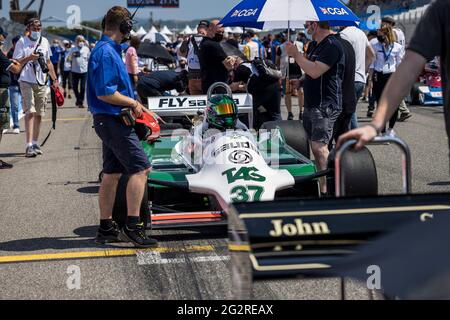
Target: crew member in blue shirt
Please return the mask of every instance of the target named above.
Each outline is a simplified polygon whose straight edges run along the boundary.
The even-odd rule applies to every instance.
[[[144,151],[133,127],[128,127],[121,121],[119,116],[123,108],[130,108],[136,117],[140,117],[143,112],[149,112],[135,98],[133,88],[124,63],[121,56],[121,43],[127,41],[133,26],[130,13],[126,8],[115,6],[109,10],[104,19],[104,34],[92,52],[89,60],[87,97],[89,108],[94,118],[94,127],[103,144],[103,169],[104,175],[99,193],[100,219],[100,225],[96,239],[97,243],[107,243],[121,241],[130,242],[141,248],[153,247],[157,245],[156,240],[148,238],[145,233],[145,225],[139,221],[140,209],[151,165]],[[130,176],[127,187],[126,194],[128,210],[127,224],[119,230],[116,223],[112,221],[112,215],[118,183],[123,173]]]

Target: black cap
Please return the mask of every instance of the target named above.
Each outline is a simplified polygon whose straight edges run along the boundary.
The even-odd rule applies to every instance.
[[[382,22],[387,23],[389,23],[395,25],[396,21],[395,20],[392,16],[386,16],[382,18]]]
[[[201,20],[198,25],[198,27],[203,27],[208,28],[210,26],[210,22],[206,20]]]
[[[0,28],[0,35],[4,35],[3,36],[5,39],[8,35],[8,33],[4,31],[4,30],[1,26]]]

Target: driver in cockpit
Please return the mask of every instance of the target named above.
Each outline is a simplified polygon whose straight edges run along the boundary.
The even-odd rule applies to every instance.
[[[215,95],[208,100],[208,105],[205,111],[205,117],[202,124],[197,127],[194,134],[196,136],[201,136],[204,140],[220,132],[224,132],[228,130],[237,130],[248,131],[248,127],[239,120],[238,108],[236,103],[231,96],[224,94],[219,95]]]

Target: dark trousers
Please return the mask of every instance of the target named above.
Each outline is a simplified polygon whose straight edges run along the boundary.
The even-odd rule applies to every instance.
[[[353,118],[353,114],[348,114],[344,112],[342,112],[336,121],[334,127],[333,138],[330,142],[328,147],[329,147],[330,152],[334,147],[334,143],[337,143],[338,138],[342,135],[350,131],[352,116]]]
[[[252,91],[253,98],[254,120],[254,128],[257,130],[266,122],[282,120],[281,115],[280,107],[281,103],[281,94],[278,83],[274,83],[261,88],[260,90]]]
[[[62,74],[62,86],[65,92],[66,90],[67,87],[70,91],[72,88],[72,81],[71,72],[69,71],[64,71]]]
[[[78,73],[72,72],[73,89],[76,97],[76,105],[78,106],[83,104],[84,102],[86,87],[87,73]]]
[[[373,78],[373,93],[378,105],[379,105],[380,100],[385,87],[392,74],[384,74],[380,72],[375,72]],[[393,129],[395,125],[399,115],[399,108],[397,108],[394,114],[391,118],[389,122],[389,129]]]

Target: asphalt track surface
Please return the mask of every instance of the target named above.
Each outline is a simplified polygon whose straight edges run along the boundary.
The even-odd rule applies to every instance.
[[[92,121],[88,111],[72,107],[75,101],[69,100],[66,107],[60,111],[56,130],[43,150],[45,154],[35,159],[25,159],[24,154],[24,133],[17,135],[5,135],[0,147],[0,158],[15,165],[14,170],[0,171],[0,299],[227,299],[232,297],[230,266],[225,235],[221,230],[213,229],[198,231],[189,230],[156,232],[154,236],[160,241],[160,247],[156,250],[140,252],[131,248],[127,245],[99,247],[92,240],[95,236],[98,220],[97,194],[99,185],[96,181],[101,167],[101,155],[100,142],[92,128]],[[410,145],[413,156],[413,182],[414,192],[426,193],[450,190],[447,138],[445,133],[442,107],[412,107],[413,118],[397,125],[396,132]],[[256,299],[342,299],[340,279],[304,280],[261,282],[256,283],[254,294]],[[401,192],[400,166],[400,153],[392,146],[372,147],[378,166],[381,192],[387,194]],[[368,299],[373,298],[363,285],[350,281],[346,285],[345,299]],[[79,289],[69,289],[67,284],[73,271],[80,270],[81,280]],[[51,125],[48,114],[42,130],[42,137],[47,133]],[[360,104],[361,123],[369,120],[364,115],[367,104]]]

